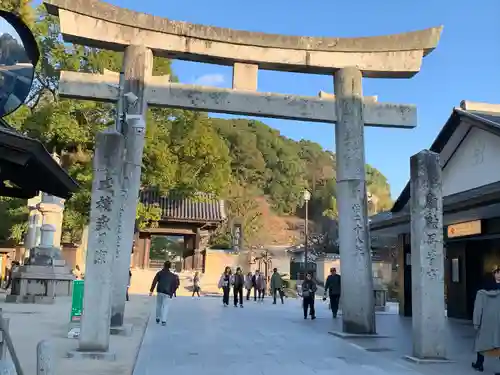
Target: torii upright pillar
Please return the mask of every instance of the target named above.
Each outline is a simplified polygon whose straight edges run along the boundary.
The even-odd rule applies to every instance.
[[[364,134],[362,83],[362,74],[358,69],[349,67],[338,70],[335,74],[334,81],[334,87],[336,99],[337,121],[335,129],[335,138],[337,159],[337,198],[339,221],[339,238],[340,258],[342,269],[350,271],[342,273],[342,311],[343,331],[356,334],[376,334],[376,329],[370,239],[368,226],[367,207],[367,195],[365,171]]]
[[[145,91],[146,83],[152,75],[153,65],[153,55],[151,50],[143,46],[131,45],[126,48],[123,63],[123,70],[125,82],[123,92],[132,93],[138,97],[136,103],[128,105],[127,114],[136,116],[137,121],[124,121],[122,132],[125,138],[125,151],[121,191],[120,227],[115,256],[115,267],[113,275],[111,322],[112,332],[130,332],[123,328],[126,296],[126,287],[129,277],[129,269],[134,233],[136,213],[139,194],[143,151],[145,142],[145,118],[147,114],[148,104]]]

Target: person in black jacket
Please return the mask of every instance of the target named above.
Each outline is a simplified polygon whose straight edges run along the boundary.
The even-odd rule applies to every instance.
[[[129,271],[129,275],[127,287],[126,292],[126,301],[129,301],[129,289],[131,284],[131,280],[132,274],[130,268]]]
[[[225,307],[229,306],[229,300],[230,288],[232,280],[232,273],[231,268],[227,266],[224,271],[224,272],[221,276],[218,283],[218,288],[223,290],[223,306]]]
[[[175,288],[173,294],[174,297],[177,297],[177,291],[180,285],[180,280],[179,276],[175,273],[173,273],[175,277]]]
[[[316,283],[312,279],[312,274],[313,273],[309,272],[306,274],[306,278],[302,284],[303,309],[304,315],[304,319],[307,319],[308,311],[309,310],[312,320],[316,319],[314,301],[315,303],[315,294],[317,290]]]
[[[170,271],[171,265],[171,261],[166,261],[164,264],[163,269],[158,272],[155,276],[153,280],[149,295],[151,296],[153,293],[156,286],[157,288],[156,313],[156,321],[157,325],[161,320],[162,325],[165,327],[168,310],[168,302],[172,297],[177,287],[177,280],[176,276]]]
[[[325,284],[325,288],[323,300],[325,301],[328,293],[330,301],[330,305],[334,319],[337,317],[338,310],[341,293],[341,277],[337,273],[336,268],[331,268],[330,273],[326,280]]]
[[[238,297],[239,299],[239,304],[242,309],[243,307],[243,294],[244,280],[244,276],[240,267],[237,267],[236,272],[233,277],[232,282],[233,286],[234,302],[234,307],[238,307]]]

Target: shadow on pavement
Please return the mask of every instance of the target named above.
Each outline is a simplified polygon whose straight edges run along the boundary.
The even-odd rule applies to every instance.
[[[376,314],[377,332],[383,338],[348,338],[344,340],[369,352],[375,353],[381,357],[401,362],[403,356],[412,354],[412,317],[403,317],[396,314]],[[448,319],[446,329],[446,340],[447,358],[455,363],[415,364],[405,361],[414,369],[424,374],[437,374],[442,375],[443,371],[457,375],[477,373],[471,368],[471,364],[475,359],[476,354],[473,350],[475,332],[471,322],[462,320]],[[320,319],[314,329],[337,331],[343,330],[341,316],[336,319],[329,317],[325,319]],[[485,373],[491,373],[500,372],[500,361],[490,358],[486,358],[485,367]]]

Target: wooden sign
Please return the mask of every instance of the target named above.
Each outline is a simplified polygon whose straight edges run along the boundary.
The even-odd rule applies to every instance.
[[[473,235],[481,233],[481,220],[472,221],[466,222],[450,225],[447,228],[447,238],[453,238]]]

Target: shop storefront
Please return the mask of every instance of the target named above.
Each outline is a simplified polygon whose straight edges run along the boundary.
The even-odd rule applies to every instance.
[[[443,211],[445,267],[444,282],[449,317],[468,319],[472,317],[473,307],[476,291],[483,286],[493,267],[500,264],[500,170],[497,166],[500,155],[500,111],[497,115],[483,113],[462,108],[456,108],[429,150],[440,153],[443,170]],[[395,203],[391,211],[372,217],[370,228],[372,235],[381,236],[398,237],[398,297],[400,304],[400,313],[408,316],[412,314],[411,297],[412,293],[411,266],[410,209],[409,205],[410,189],[408,184]]]

